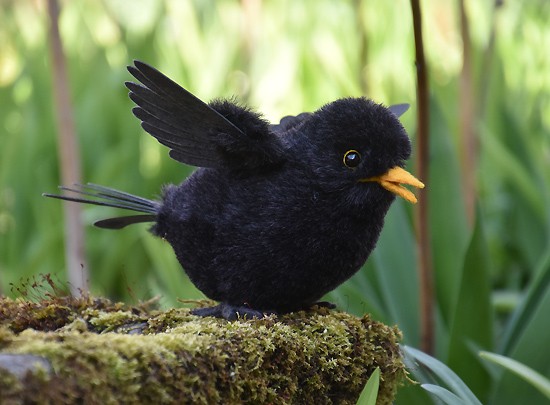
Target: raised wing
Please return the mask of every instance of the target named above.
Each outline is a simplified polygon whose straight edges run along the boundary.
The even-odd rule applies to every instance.
[[[280,159],[282,148],[278,139],[269,129],[268,125],[259,115],[228,101],[222,102],[214,102],[210,106],[202,101],[154,68],[140,61],[134,60],[135,66],[128,66],[129,71],[141,84],[130,82],[125,83],[130,92],[129,97],[139,106],[133,108],[134,115],[141,120],[143,129],[154,137],[162,144],[171,148],[170,156],[177,161],[194,166],[217,168],[225,167],[236,168],[256,167],[263,162],[272,163]],[[265,152],[270,159],[260,156]],[[254,160],[248,162],[249,157]]]

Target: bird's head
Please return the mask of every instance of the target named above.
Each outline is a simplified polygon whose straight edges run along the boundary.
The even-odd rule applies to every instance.
[[[293,148],[297,153],[296,158],[302,161],[311,177],[317,180],[319,185],[328,190],[348,192],[348,198],[363,200],[366,193],[393,201],[394,194],[398,195],[415,204],[416,199],[413,193],[402,185],[406,184],[418,187],[425,187],[420,181],[403,169],[405,162],[411,155],[411,142],[398,117],[406,110],[406,106],[401,105],[388,108],[365,98],[343,98],[328,104],[309,116],[296,130]]]

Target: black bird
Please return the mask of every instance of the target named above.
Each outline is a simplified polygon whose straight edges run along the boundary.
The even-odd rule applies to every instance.
[[[401,183],[423,188],[422,183],[402,168],[411,153],[411,143],[398,118],[409,106],[401,104],[387,108],[366,98],[342,98],[326,105],[315,112],[284,117],[278,125],[271,125],[258,113],[228,100],[215,100],[206,104],[149,65],[137,60],[127,69],[141,84],[126,82],[130,97],[138,106],[133,108],[134,115],[141,120],[143,129],[169,148],[171,157],[179,162],[200,167],[178,186],[170,185],[163,188],[161,201],[153,201],[98,185],[76,185],[90,191],[59,188],[88,196],[99,197],[101,201],[75,197],[44,194],[49,197],[139,211],[146,214],[106,219],[94,223],[99,228],[119,229],[133,223],[154,222],[151,233],[170,242],[181,265],[195,286],[208,297],[221,303],[215,307],[195,309],[194,314],[234,319],[238,316],[259,317],[267,313],[283,313],[312,307],[323,296],[351,277],[363,266],[378,240],[386,214],[396,194],[413,203],[417,200]],[[331,303],[319,303],[333,308]]]

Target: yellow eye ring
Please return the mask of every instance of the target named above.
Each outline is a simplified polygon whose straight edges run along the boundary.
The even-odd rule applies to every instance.
[[[345,154],[343,158],[343,162],[346,167],[351,169],[355,169],[361,162],[361,155],[355,150],[350,150],[345,153]]]

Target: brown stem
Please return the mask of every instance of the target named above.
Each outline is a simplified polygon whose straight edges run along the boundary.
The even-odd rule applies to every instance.
[[[471,38],[470,37],[469,23],[464,4],[464,0],[459,0],[460,17],[463,48],[463,66],[460,78],[459,94],[460,106],[460,120],[459,125],[462,150],[463,192],[466,214],[469,225],[473,227],[475,212],[475,203],[477,194],[475,177],[477,161],[477,137],[475,127],[476,95],[475,97]]]
[[[495,44],[497,20],[497,14],[498,10],[503,4],[503,0],[495,0],[493,9],[490,34],[488,43],[482,57],[479,85],[479,92],[478,96],[479,104],[477,111],[479,119],[483,120],[485,113],[489,91],[491,70]]]
[[[58,133],[58,154],[60,162],[60,175],[63,185],[70,185],[74,182],[81,182],[80,159],[75,131],[71,99],[70,95],[66,65],[58,26],[59,10],[57,0],[48,0],[48,7],[50,18],[50,46],[52,65],[52,78],[54,102]],[[76,294],[79,290],[86,290],[88,286],[88,272],[85,258],[84,243],[84,230],[80,220],[81,214],[81,209],[79,204],[64,202],[65,253],[68,278],[72,293]]]
[[[416,231],[419,245],[419,266],[421,321],[421,348],[425,353],[433,354],[434,348],[434,321],[433,308],[434,294],[432,260],[429,225],[429,201],[427,191],[429,184],[429,97],[428,75],[423,46],[421,10],[419,0],[411,0],[415,43],[417,78],[417,127],[415,152],[416,172],[421,180],[426,184],[426,188],[419,191],[418,196],[417,214],[415,218]]]

